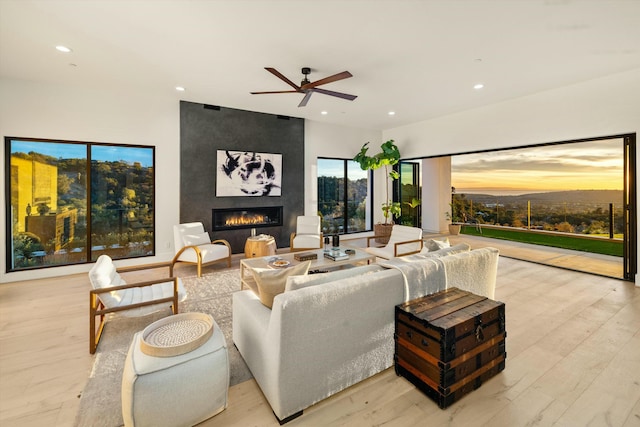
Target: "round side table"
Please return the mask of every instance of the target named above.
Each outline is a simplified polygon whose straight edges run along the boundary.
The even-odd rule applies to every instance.
[[[250,237],[247,238],[245,245],[245,257],[248,258],[262,257],[264,256],[275,255],[277,247],[276,244],[275,239],[273,236],[261,234],[261,235]]]

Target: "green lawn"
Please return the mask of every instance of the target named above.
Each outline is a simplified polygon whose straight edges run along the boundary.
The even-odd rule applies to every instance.
[[[623,244],[622,240],[613,240],[605,239],[599,240],[585,239],[568,235],[556,235],[541,233],[503,229],[486,228],[482,227],[482,234],[476,230],[475,226],[463,226],[460,234],[474,235],[486,237],[520,242],[581,251],[623,257]]]

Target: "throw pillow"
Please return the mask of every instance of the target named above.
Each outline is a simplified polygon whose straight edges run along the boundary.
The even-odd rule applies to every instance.
[[[426,257],[433,258],[437,258],[451,255],[463,252],[467,252],[470,251],[470,246],[465,243],[461,243],[456,245],[445,248],[437,251],[431,252],[423,255]]]
[[[449,239],[450,238],[446,237],[442,240],[430,239],[425,242],[424,243],[424,247],[426,247],[431,252],[450,247],[452,243],[449,243]]]
[[[303,275],[307,275],[311,261],[306,261],[291,267],[279,269],[263,268],[254,268],[252,271],[258,287],[259,297],[263,305],[272,308],[274,298],[277,295],[284,292],[288,276]]]
[[[183,239],[185,246],[195,246],[212,243],[208,232],[203,233],[183,236]]]

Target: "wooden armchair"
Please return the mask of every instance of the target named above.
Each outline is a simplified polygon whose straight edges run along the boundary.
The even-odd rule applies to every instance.
[[[323,234],[321,231],[321,218],[317,214],[312,216],[297,216],[296,232],[291,233],[290,240],[290,252],[311,249],[319,249],[323,247]]]
[[[95,353],[105,325],[105,314],[126,311],[123,315],[132,316],[143,316],[170,307],[173,314],[177,314],[179,309],[178,304],[186,298],[186,293],[180,279],[176,277],[171,277],[128,284],[123,280],[109,256],[101,255],[88,274],[93,289],[89,293],[89,321],[90,325],[89,348],[91,354]],[[121,268],[119,272],[128,272],[170,266],[165,263],[157,265]],[[96,317],[100,318],[96,329]]]
[[[196,265],[198,278],[201,276],[202,266],[212,264],[217,262],[226,261],[229,268],[231,265],[231,257],[232,251],[229,243],[225,240],[220,239],[211,241],[209,234],[204,229],[202,222],[194,222],[174,225],[174,242],[176,253],[170,265],[170,275],[173,275],[173,269],[176,262],[183,262]]]
[[[365,251],[380,258],[389,259],[395,257],[413,254],[420,252],[423,246],[422,233],[422,229],[415,227],[411,227],[399,225],[394,225],[387,245],[383,247],[370,247],[371,240],[382,236],[372,236],[367,238],[367,247]]]

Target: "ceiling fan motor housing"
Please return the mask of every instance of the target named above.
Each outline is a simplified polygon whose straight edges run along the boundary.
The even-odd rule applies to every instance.
[[[303,80],[302,80],[300,85],[303,86],[306,84],[310,83],[310,82],[307,76],[310,74],[311,69],[308,67],[303,67],[301,70],[301,71],[304,76]]]

